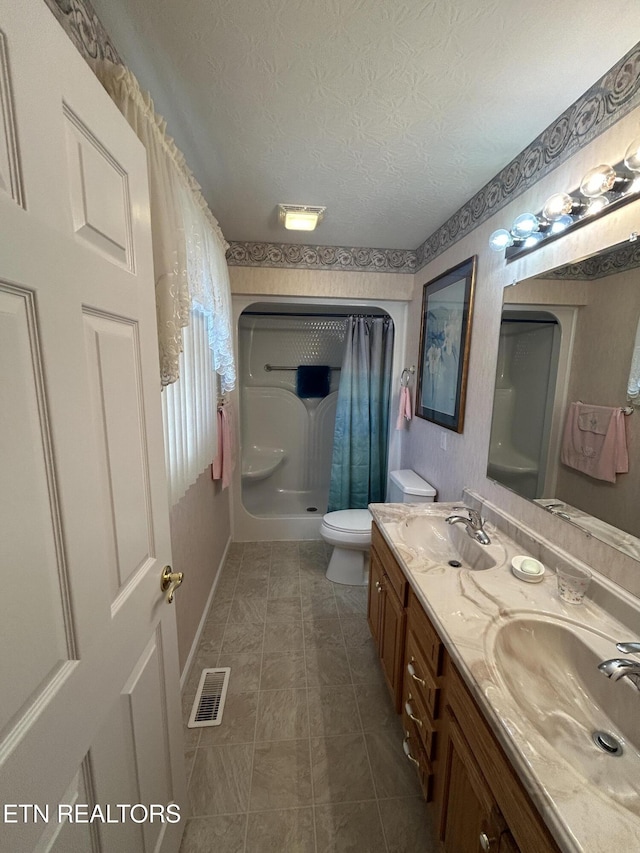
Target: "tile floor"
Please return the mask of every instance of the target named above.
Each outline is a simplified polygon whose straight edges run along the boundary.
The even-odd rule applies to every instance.
[[[323,542],[257,542],[231,545],[184,694],[183,707],[185,723],[188,718],[202,667],[231,666],[231,679],[221,726],[184,730],[191,812],[180,853],[326,853],[343,850],[352,853],[428,853],[436,849],[413,769],[402,754],[400,721],[393,711],[366,621],[366,588],[335,585],[324,577],[329,552]]]

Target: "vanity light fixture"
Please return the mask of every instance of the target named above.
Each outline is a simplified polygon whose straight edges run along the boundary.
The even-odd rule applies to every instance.
[[[615,165],[602,164],[591,169],[585,174],[578,189],[571,192],[557,192],[549,197],[539,213],[524,213],[516,217],[510,229],[499,228],[490,235],[489,246],[493,251],[504,252],[507,262],[533,250],[565,233],[631,201],[640,197],[640,136],[628,146],[623,160]]]
[[[279,219],[286,229],[290,230],[313,231],[316,227],[318,223],[322,220],[326,207],[305,205],[279,204],[278,207],[279,215]]]

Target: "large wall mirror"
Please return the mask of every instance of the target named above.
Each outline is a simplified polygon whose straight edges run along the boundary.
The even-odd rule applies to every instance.
[[[503,304],[487,476],[640,561],[640,410],[628,407],[627,388],[640,317],[640,242],[629,242],[587,259],[520,282],[505,289]],[[626,411],[623,421],[628,453],[628,473],[616,474],[615,483],[591,476],[560,461],[566,420],[572,402]],[[600,432],[608,426],[602,422],[592,429]]]

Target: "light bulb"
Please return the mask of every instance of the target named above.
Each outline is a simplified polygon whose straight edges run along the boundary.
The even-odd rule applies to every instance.
[[[584,215],[587,216],[591,216],[601,212],[609,203],[609,199],[604,196],[599,196],[596,198],[590,199],[588,204],[587,209]]]
[[[584,177],[580,185],[580,192],[588,198],[596,198],[612,190],[616,181],[617,176],[615,170],[609,165],[603,164],[588,171]]]
[[[523,244],[523,248],[530,248],[537,245],[543,241],[545,237],[543,233],[538,231],[531,234],[525,239]]]
[[[521,239],[525,239],[539,230],[540,224],[535,214],[529,213],[525,213],[515,218],[511,231],[514,237]]]
[[[576,206],[579,202],[566,193],[560,192],[550,196],[545,203],[542,212],[544,217],[552,223],[564,216],[569,215],[574,211]]]
[[[503,251],[514,244],[514,240],[512,235],[507,229],[498,229],[491,234],[489,240],[489,245],[492,250],[498,252]]]
[[[556,219],[551,223],[550,232],[552,234],[556,234],[561,232],[565,230],[573,224],[573,220],[571,216],[565,213]]]
[[[624,163],[627,168],[634,172],[640,171],[640,138],[635,138],[627,149],[624,159]]]

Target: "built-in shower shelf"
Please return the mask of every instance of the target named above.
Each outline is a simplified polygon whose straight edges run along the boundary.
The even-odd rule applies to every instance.
[[[285,451],[281,448],[262,447],[258,446],[253,446],[243,452],[242,463],[242,480],[249,482],[255,482],[266,479],[271,476],[284,461],[286,457]]]
[[[489,456],[489,468],[493,468],[495,472],[522,474],[537,474],[538,470],[538,465],[536,460],[530,458],[512,448],[502,447],[492,447]]]

